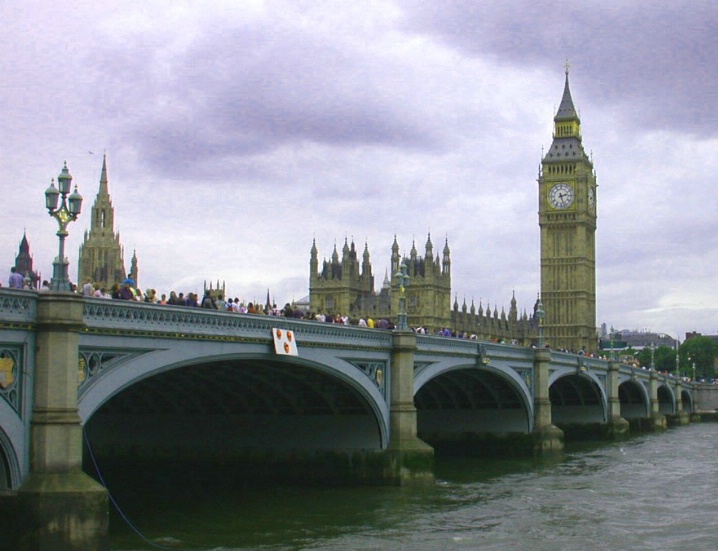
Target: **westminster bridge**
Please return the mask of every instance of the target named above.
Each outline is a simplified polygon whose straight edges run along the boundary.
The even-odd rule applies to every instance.
[[[478,453],[496,452],[540,455],[562,451],[564,438],[588,433],[614,439],[626,436],[630,430],[656,430],[687,423],[697,408],[695,386],[659,373],[586,356],[485,342],[256,315],[80,297],[69,293],[1,290],[0,302],[0,500],[22,515],[22,549],[105,549],[107,526],[107,491],[82,471],[89,470],[88,457],[119,461],[223,461],[251,471],[287,472],[345,482],[405,484],[433,482],[433,452]]]

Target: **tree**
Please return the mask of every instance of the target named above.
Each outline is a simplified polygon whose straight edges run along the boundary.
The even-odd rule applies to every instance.
[[[657,371],[675,372],[676,364],[676,351],[671,347],[663,345],[655,349],[653,357],[653,362]],[[641,366],[651,367],[651,349],[647,347],[636,354]]]
[[[718,356],[718,344],[709,337],[701,336],[697,336],[686,340],[680,347],[680,353],[681,371],[683,375],[693,377],[693,366],[695,363],[695,377],[699,379],[710,379],[715,377],[715,369],[714,365],[716,356]]]

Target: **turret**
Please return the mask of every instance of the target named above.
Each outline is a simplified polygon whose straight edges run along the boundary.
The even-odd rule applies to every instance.
[[[138,270],[138,258],[137,260],[136,250],[133,250],[133,255],[131,261],[130,278],[135,281],[135,285],[139,287]]]
[[[451,263],[450,258],[450,250],[448,244],[448,238],[447,236],[443,251],[442,274],[449,276],[450,274],[450,267]]]
[[[316,239],[313,239],[313,241],[310,253],[310,283],[313,279],[318,277],[318,251],[316,245]]]
[[[517,302],[515,296],[515,290],[512,295],[511,304],[509,312],[509,321],[513,326],[517,323],[518,319]]]
[[[362,276],[365,278],[369,278],[373,277],[372,274],[372,268],[370,260],[370,254],[368,248],[368,243],[365,242],[365,248],[363,253],[362,270]]]
[[[391,263],[391,270],[392,276],[399,271],[400,265],[399,246],[397,240],[396,233],[394,239],[392,246]]]

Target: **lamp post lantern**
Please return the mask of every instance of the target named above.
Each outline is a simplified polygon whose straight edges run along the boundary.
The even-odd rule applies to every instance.
[[[396,329],[400,331],[404,331],[409,329],[407,318],[406,305],[405,289],[408,284],[410,278],[407,273],[407,266],[403,262],[395,275],[399,288],[400,293],[399,298],[399,311],[397,317]]]
[[[614,344],[615,330],[613,326],[611,326],[610,331],[610,359],[615,359],[614,350]]]
[[[543,304],[539,296],[536,312],[536,316],[538,321],[537,338],[537,348],[544,348],[543,322],[545,317],[545,312]]]
[[[78,192],[76,185],[74,192],[70,193],[72,178],[65,163],[57,179],[58,185],[57,189],[53,180],[50,187],[45,191],[46,207],[50,215],[57,220],[59,228],[56,234],[59,239],[59,253],[53,264],[53,275],[50,286],[53,291],[71,291],[68,273],[68,263],[64,253],[64,241],[68,234],[67,227],[69,223],[77,219],[81,211],[82,197]]]

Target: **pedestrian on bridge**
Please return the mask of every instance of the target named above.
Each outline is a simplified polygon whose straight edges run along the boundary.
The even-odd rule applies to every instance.
[[[9,278],[9,287],[16,289],[23,289],[24,280],[23,276],[17,272],[14,266],[10,270],[11,272]]]

